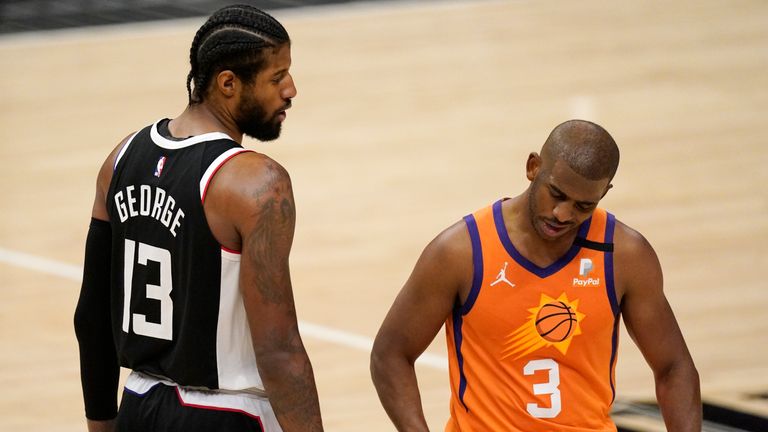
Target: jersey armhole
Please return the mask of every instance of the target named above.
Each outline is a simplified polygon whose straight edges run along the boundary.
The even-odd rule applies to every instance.
[[[479,293],[482,283],[484,272],[482,246],[479,232],[474,215],[466,215],[464,219],[470,237],[472,248],[473,270],[472,286],[465,302],[459,308],[460,315],[466,315],[471,309]]]

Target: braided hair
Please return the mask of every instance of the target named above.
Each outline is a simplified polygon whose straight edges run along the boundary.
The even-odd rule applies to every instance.
[[[220,9],[212,14],[196,33],[190,49],[190,60],[191,68],[187,78],[188,101],[190,105],[202,102],[212,77],[222,70],[230,70],[246,83],[250,83],[263,66],[265,49],[278,47],[291,41],[287,32],[277,20],[268,14],[250,5],[232,5]]]

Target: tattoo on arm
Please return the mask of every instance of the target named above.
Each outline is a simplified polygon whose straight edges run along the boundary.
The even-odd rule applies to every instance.
[[[252,215],[260,221],[255,227],[248,239],[249,247],[253,254],[252,258],[257,269],[254,282],[264,300],[273,304],[293,303],[288,261],[288,256],[293,238],[293,234],[295,222],[295,210],[289,185],[280,184],[272,179],[261,188],[255,192],[254,197],[259,204],[259,209]]]
[[[295,223],[295,209],[290,182],[280,173],[281,167],[268,166],[268,179],[250,195],[256,204],[250,216],[255,223],[243,240],[248,251],[247,257],[253,270],[247,284],[257,296],[263,310],[280,311],[275,315],[281,324],[274,323],[274,328],[265,331],[264,326],[258,342],[254,341],[257,357],[269,398],[281,425],[285,431],[322,431],[322,426],[319,405],[312,367],[300,337],[292,291],[288,259],[293,239]]]

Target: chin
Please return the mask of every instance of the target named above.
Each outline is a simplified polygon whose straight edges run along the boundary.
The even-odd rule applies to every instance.
[[[244,134],[252,138],[256,139],[260,141],[271,141],[275,140],[280,137],[281,132],[281,128],[279,124],[275,127],[269,128],[260,128],[256,130],[249,130],[243,131]]]

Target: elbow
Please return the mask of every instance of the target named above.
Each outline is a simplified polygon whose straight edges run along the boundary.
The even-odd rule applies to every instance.
[[[73,318],[73,324],[76,337],[78,341],[82,343],[84,340],[88,339],[90,335],[94,334],[98,326],[97,320],[90,311],[89,308],[85,307],[80,303],[75,310]]]
[[[689,358],[669,364],[654,373],[657,385],[664,386],[668,386],[676,387],[683,384],[692,389],[696,389],[697,394],[700,388],[700,378],[699,373],[691,358]]]
[[[256,351],[256,356],[257,364],[260,374],[264,377],[273,377],[277,379],[282,379],[286,376],[293,376],[308,373],[312,374],[312,366],[306,351],[303,346],[287,348],[283,347],[269,350],[267,349]]]
[[[372,380],[376,386],[377,379],[385,369],[384,364],[384,358],[380,349],[378,345],[375,342],[370,354],[369,365],[370,372]]]
[[[378,385],[385,381],[398,371],[404,368],[413,367],[413,361],[408,360],[407,356],[401,353],[392,346],[377,339],[372,348],[370,356],[370,372],[374,385]]]

